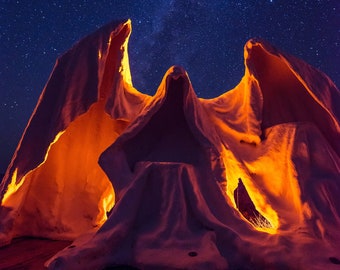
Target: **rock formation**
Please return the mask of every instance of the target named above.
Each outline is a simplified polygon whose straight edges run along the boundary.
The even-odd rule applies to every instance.
[[[127,265],[143,269],[334,269],[339,261],[340,239],[340,108],[340,92],[327,76],[299,59],[279,51],[264,41],[250,40],[244,45],[245,75],[235,88],[213,99],[203,99],[196,96],[186,72],[182,67],[174,66],[167,71],[155,95],[151,96],[141,93],[132,86],[127,49],[131,26],[130,20],[109,24],[81,41],[59,58],[22,137],[0,187],[0,242],[8,245],[13,237],[28,236],[75,240],[73,244],[57,254],[46,263],[49,269],[102,269],[122,265]]]

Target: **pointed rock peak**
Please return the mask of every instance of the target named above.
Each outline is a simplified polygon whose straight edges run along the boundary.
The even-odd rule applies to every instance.
[[[187,73],[183,67],[175,65],[169,68],[165,74],[159,87],[155,95],[156,100],[160,100],[162,103],[171,100],[173,101],[174,105],[178,105],[183,106],[183,100],[188,98],[189,93],[193,93],[193,91],[189,77]],[[195,96],[194,94],[189,95]]]
[[[166,73],[167,78],[173,79],[176,80],[179,78],[188,78],[188,75],[184,68],[180,66],[175,65],[171,67],[170,67]]]
[[[258,38],[253,38],[249,40],[248,40],[244,47],[244,57],[245,61],[249,60],[250,58],[255,55],[259,57],[263,55],[258,55],[259,53],[263,54],[266,53],[270,55],[282,56],[281,52],[278,50],[268,42],[265,40]]]
[[[164,89],[166,92],[171,91],[179,91],[179,90],[187,92],[187,91],[191,85],[188,75],[184,68],[180,66],[173,66],[169,68],[164,77],[165,79],[165,89]]]
[[[110,37],[108,43],[109,46],[111,46],[112,42],[113,39],[118,37],[118,39],[120,39],[123,41],[128,39],[131,33],[132,29],[132,27],[130,19],[123,21],[111,32]]]
[[[335,87],[327,80],[326,75],[320,73],[307,64],[296,58],[278,50],[267,42],[259,39],[250,39],[245,46],[245,57],[246,75],[257,80],[260,91],[263,104],[262,108],[261,125],[262,130],[272,127],[278,124],[297,122],[307,122],[317,126],[334,149],[339,153],[340,147],[338,141],[339,134],[338,115],[334,101],[338,99],[339,95]],[[303,100],[303,107],[300,105]]]

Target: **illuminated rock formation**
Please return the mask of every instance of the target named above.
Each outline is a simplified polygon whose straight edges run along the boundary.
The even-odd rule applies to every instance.
[[[340,247],[340,126],[339,91],[327,76],[298,59],[278,51],[263,41],[249,40],[245,46],[245,75],[235,88],[216,98],[207,100],[196,97],[187,74],[183,68],[175,66],[168,70],[154,96],[145,95],[133,88],[128,63],[127,44],[131,29],[130,21],[109,24],[81,41],[59,59],[41,96],[1,185],[0,233],[2,244],[9,243],[12,238],[25,235],[61,239],[76,239],[72,245],[60,252],[47,263],[50,269],[103,269],[111,266],[128,265],[145,269],[310,269],[332,269],[335,265]]]

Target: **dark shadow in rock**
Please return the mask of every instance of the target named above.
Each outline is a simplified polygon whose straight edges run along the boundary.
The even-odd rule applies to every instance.
[[[330,262],[334,264],[340,265],[340,259],[339,259],[335,257],[329,257]]]

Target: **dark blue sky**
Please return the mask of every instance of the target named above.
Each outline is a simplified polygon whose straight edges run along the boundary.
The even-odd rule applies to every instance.
[[[264,38],[277,47],[302,59],[328,74],[336,84],[340,84],[339,54],[340,42],[340,2],[336,0],[293,1],[289,0],[252,0],[236,1],[232,0],[214,1],[209,0],[195,1],[182,0],[142,1],[43,1],[1,0],[0,5],[0,155],[0,173],[5,170],[51,71],[57,57],[68,49],[81,38],[110,21],[123,18],[132,18],[133,30],[129,46],[131,70],[135,87],[141,91],[150,94],[154,93],[165,72],[171,65],[178,64],[183,66],[188,72],[197,94],[201,97],[214,97],[234,87],[240,80],[243,75],[243,46],[250,37]]]

